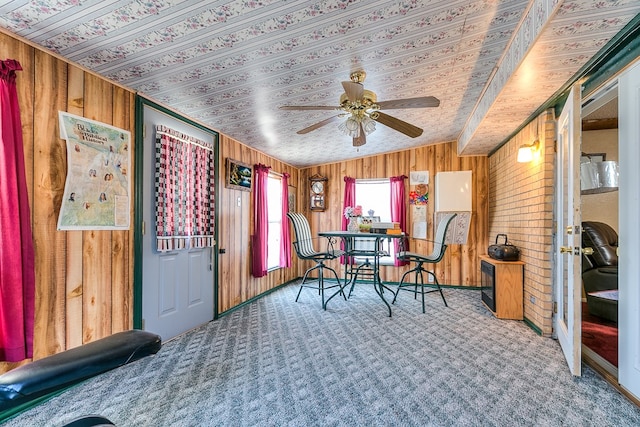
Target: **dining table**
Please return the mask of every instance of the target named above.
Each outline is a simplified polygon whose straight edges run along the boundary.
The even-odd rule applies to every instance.
[[[390,318],[392,314],[391,306],[384,296],[385,289],[395,296],[395,292],[382,281],[380,275],[380,258],[389,255],[386,251],[382,250],[381,242],[385,239],[405,239],[406,233],[379,233],[355,231],[338,230],[336,231],[327,231],[318,233],[319,236],[335,240],[340,239],[343,243],[345,269],[344,270],[344,280],[340,289],[330,296],[325,303],[325,307],[333,297],[344,292],[347,287],[350,286],[348,297],[350,297],[355,286],[359,275],[364,275],[371,278],[371,282],[377,294],[387,307]],[[364,261],[360,263],[355,263],[355,257],[364,258]],[[364,247],[358,245],[358,243],[363,241],[368,243]]]

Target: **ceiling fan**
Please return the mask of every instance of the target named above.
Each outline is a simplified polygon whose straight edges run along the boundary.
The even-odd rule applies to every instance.
[[[384,101],[378,102],[376,94],[369,90],[364,89],[363,83],[367,74],[361,69],[350,74],[350,81],[343,81],[342,85],[345,91],[341,96],[339,106],[281,106],[280,109],[287,110],[333,110],[342,111],[338,114],[300,130],[296,134],[305,134],[347,116],[347,120],[340,124],[339,129],[347,135],[353,137],[353,147],[363,146],[366,142],[366,136],[375,130],[376,122],[382,124],[413,138],[420,136],[424,131],[420,128],[382,112],[379,110],[436,107],[441,103],[437,98],[430,96]]]

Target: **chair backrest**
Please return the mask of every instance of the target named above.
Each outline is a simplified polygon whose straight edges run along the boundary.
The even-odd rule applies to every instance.
[[[299,258],[307,258],[318,253],[313,249],[313,241],[309,224],[307,219],[303,214],[292,212],[288,212],[287,215],[293,226],[296,240],[293,244]]]
[[[585,258],[591,263],[593,267],[618,266],[617,246],[618,248],[618,236],[614,229],[606,224],[601,222],[591,221],[586,221],[581,224],[583,229],[582,236],[582,247],[591,247],[594,251],[593,255],[585,255]]]
[[[377,250],[376,243],[377,239],[369,237],[367,238],[353,238],[353,249],[356,251],[373,252]]]
[[[373,256],[377,255],[384,254],[384,247],[383,240],[370,237],[359,237],[353,239],[353,247],[352,249],[354,256],[361,257]]]
[[[456,217],[457,213],[448,213],[442,217],[437,227],[436,232],[434,238],[434,245],[432,253],[429,257],[433,259],[434,262],[438,262],[444,255],[447,246],[445,243],[445,238],[448,227],[452,220]]]

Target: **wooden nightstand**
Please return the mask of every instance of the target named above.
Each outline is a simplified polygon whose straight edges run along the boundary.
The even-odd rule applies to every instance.
[[[496,260],[481,254],[481,272],[482,300],[485,305],[497,318],[506,319],[523,320],[523,270],[524,262],[518,261],[502,261]]]

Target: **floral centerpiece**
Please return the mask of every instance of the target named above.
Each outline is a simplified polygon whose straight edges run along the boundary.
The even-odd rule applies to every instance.
[[[361,217],[363,213],[363,211],[362,206],[359,205],[354,207],[349,206],[345,207],[344,213],[345,217],[345,218],[349,219],[353,217]]]
[[[349,221],[347,225],[347,230],[351,232],[355,232],[359,231],[359,218],[361,218],[363,213],[362,206],[359,205],[354,207],[349,206],[345,207],[344,215]]]

